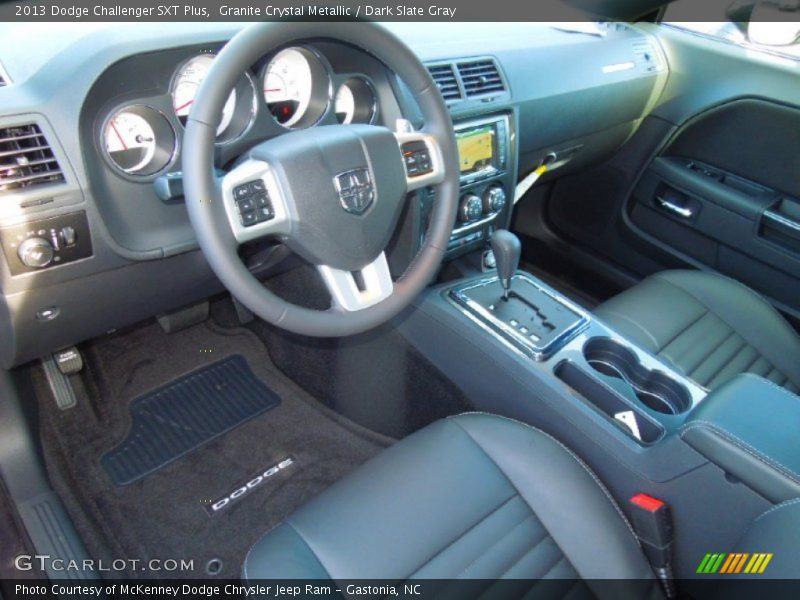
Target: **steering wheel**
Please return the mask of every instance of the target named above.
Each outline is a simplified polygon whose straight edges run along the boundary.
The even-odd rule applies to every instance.
[[[236,299],[265,321],[292,332],[315,337],[345,336],[369,330],[393,318],[425,288],[441,264],[455,221],[459,190],[457,152],[451,118],[439,91],[425,67],[405,44],[378,24],[364,22],[331,24],[274,22],[253,24],[240,32],[219,52],[198,92],[186,126],[182,163],[187,210],[199,244],[213,271]],[[407,125],[402,132],[371,125],[329,125],[288,132],[252,147],[221,180],[214,174],[214,143],[224,105],[239,76],[261,58],[300,40],[332,40],[355,46],[373,55],[405,82],[420,107],[425,126],[417,132]],[[271,236],[317,268],[333,300],[328,310],[314,310],[287,302],[269,291],[244,265],[237,252],[240,243]],[[384,251],[397,225],[408,192],[427,186],[435,191],[431,219],[421,248],[403,275],[393,282]],[[408,174],[403,153],[421,152],[427,155],[430,168]],[[258,223],[244,222],[237,202],[248,196],[261,210]]]

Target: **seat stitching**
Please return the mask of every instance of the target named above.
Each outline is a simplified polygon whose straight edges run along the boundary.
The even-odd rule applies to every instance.
[[[645,328],[639,323],[633,320],[628,316],[614,310],[603,309],[601,312],[601,321],[603,314],[616,316],[632,325],[641,331],[652,341],[657,352],[659,351],[660,345],[654,336]]]
[[[461,578],[462,575],[473,567],[479,560],[487,555],[491,549],[495,548],[498,544],[506,539],[521,526],[532,518],[535,518],[535,514],[531,510],[531,514],[521,521],[520,521],[493,543],[487,547],[482,549],[482,552],[476,557],[465,567],[454,576],[453,579]],[[549,537],[547,530],[542,525],[542,530],[544,534],[526,553],[537,546],[543,541]]]
[[[721,361],[721,365],[709,376],[706,379],[706,385],[710,384],[723,370],[742,350],[743,346],[737,346],[734,350],[725,360]],[[741,338],[744,345],[746,345],[746,341],[738,335],[735,331],[731,330],[729,335],[721,342],[717,346],[703,361],[704,364],[712,354],[720,350],[733,336],[737,336]],[[692,372],[696,372],[702,364],[701,364]]]
[[[741,373],[748,373],[750,369],[754,367],[757,362],[762,359],[768,360],[762,356],[758,350],[747,342],[745,348],[752,348],[755,353],[755,357],[748,364]]]
[[[669,345],[673,343],[679,337],[685,333],[693,326],[709,314],[709,310],[702,304],[704,311],[699,316],[677,332],[676,334],[659,349],[659,353],[660,352],[667,349]]]
[[[708,386],[709,386],[724,373],[726,368],[730,367],[749,347],[745,339],[737,334],[742,343],[728,360],[723,362],[722,366],[708,379]],[[746,372],[746,370],[737,369],[729,378],[734,376],[739,373]]]
[[[728,326],[728,334],[702,355],[700,359],[691,369],[687,375],[694,380],[693,374],[697,372],[715,352],[717,352],[721,346],[731,338],[736,332]],[[712,314],[715,318],[724,323],[724,322],[715,315]],[[727,326],[727,323],[724,324]]]
[[[551,539],[545,528],[545,536],[542,538],[535,544],[522,553],[511,565],[498,575],[495,579],[501,579],[510,571],[544,542],[548,539]],[[552,566],[545,571],[545,575],[548,572],[564,558],[564,554],[560,552],[560,555]]]
[[[757,522],[761,519],[774,512],[788,506],[800,503],[800,498],[796,498],[789,500],[785,501],[771,507],[760,515],[752,522],[751,527]]]
[[[800,484],[800,476],[792,470],[774,459],[765,455],[737,436],[729,431],[713,423],[706,421],[696,421],[686,426],[682,427],[680,435],[681,439],[685,439],[685,434],[694,429],[706,429],[720,436],[762,462],[785,475],[796,483]]]
[[[419,565],[406,579],[411,579],[424,567],[429,564],[443,553],[485,521],[503,508],[512,501],[519,497],[521,501],[527,505],[515,489],[515,493],[510,497],[493,509],[464,531],[458,535],[452,540]]]
[[[481,415],[504,419],[522,426],[539,433],[543,435],[558,445],[569,455],[588,473],[608,499],[620,517],[639,547],[641,545],[635,532],[627,518],[622,511],[619,506],[603,483],[581,458],[577,456],[574,452],[550,434],[529,424],[523,422],[506,416],[478,411],[470,411],[461,415],[467,415],[472,414]],[[448,417],[448,419],[456,423],[484,453],[488,458],[494,462],[491,458],[466,430],[463,426],[456,422],[454,417]],[[505,472],[495,463],[494,464],[505,476]]]
[[[791,326],[775,307],[769,301],[756,291],[735,279],[715,272],[715,275],[732,283],[767,307],[767,308],[777,319],[791,330]],[[704,306],[711,312],[715,312],[710,307],[693,293],[677,284],[664,277],[662,273],[658,273],[652,276],[657,278],[688,294]],[[763,355],[760,349],[755,346],[748,340],[746,340],[758,353]],[[734,330],[733,326],[720,316],[715,313],[714,314]],[[780,373],[785,376],[782,372]]]

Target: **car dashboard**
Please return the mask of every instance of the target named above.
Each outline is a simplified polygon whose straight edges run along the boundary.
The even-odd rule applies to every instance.
[[[108,25],[86,24],[66,31],[41,25],[12,30],[0,41],[0,61],[9,81],[0,90],[0,284],[0,363],[9,368],[78,342],[203,299],[223,290],[197,247],[182,198],[181,165],[184,127],[195,95],[216,54],[242,24],[180,24]],[[606,158],[632,135],[662,90],[668,73],[667,60],[654,37],[627,24],[599,24],[595,35],[542,24],[461,24],[442,26],[391,24],[390,31],[405,41],[425,63],[451,111],[461,154],[461,206],[447,258],[483,248],[492,230],[509,225],[515,185],[519,179],[547,160],[553,178],[583,169]],[[366,51],[332,40],[300,40],[270,56],[265,56],[240,77],[225,106],[217,134],[215,165],[223,173],[254,145],[294,129],[360,122],[394,128],[399,118],[421,127],[421,115],[404,83]],[[391,248],[390,267],[401,273],[423,241],[432,197],[425,189],[413,193]],[[261,243],[242,248],[243,261],[265,277],[279,269],[287,255],[275,244]],[[406,169],[417,168],[408,156]]]

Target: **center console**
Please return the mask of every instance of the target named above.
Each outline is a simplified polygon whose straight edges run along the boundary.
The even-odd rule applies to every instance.
[[[452,258],[484,246],[495,229],[504,228],[507,224],[510,216],[516,174],[514,157],[516,153],[513,113],[499,113],[491,115],[456,121],[454,125],[459,155],[460,173],[460,198],[457,219],[448,247],[447,258]],[[421,197],[423,226],[427,223],[432,205],[432,195],[424,192]],[[419,231],[425,231],[428,227],[422,226]]]
[[[580,307],[532,276],[520,272],[512,277],[509,293],[505,298],[500,280],[495,276],[457,284],[447,291],[447,298],[471,320],[512,350],[530,359],[533,367],[563,382],[574,396],[592,408],[638,443],[646,446],[659,441],[676,423],[675,417],[685,414],[706,396],[705,390],[664,363],[617,334]]]

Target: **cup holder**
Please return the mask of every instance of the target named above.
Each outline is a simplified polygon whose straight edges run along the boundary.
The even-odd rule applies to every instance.
[[[583,352],[585,360],[596,371],[608,377],[619,379],[626,383],[645,406],[657,412],[665,414],[679,414],[688,410],[691,406],[691,395],[685,386],[661,371],[649,369],[642,364],[634,351],[620,343],[608,338],[593,338],[584,345]]]

